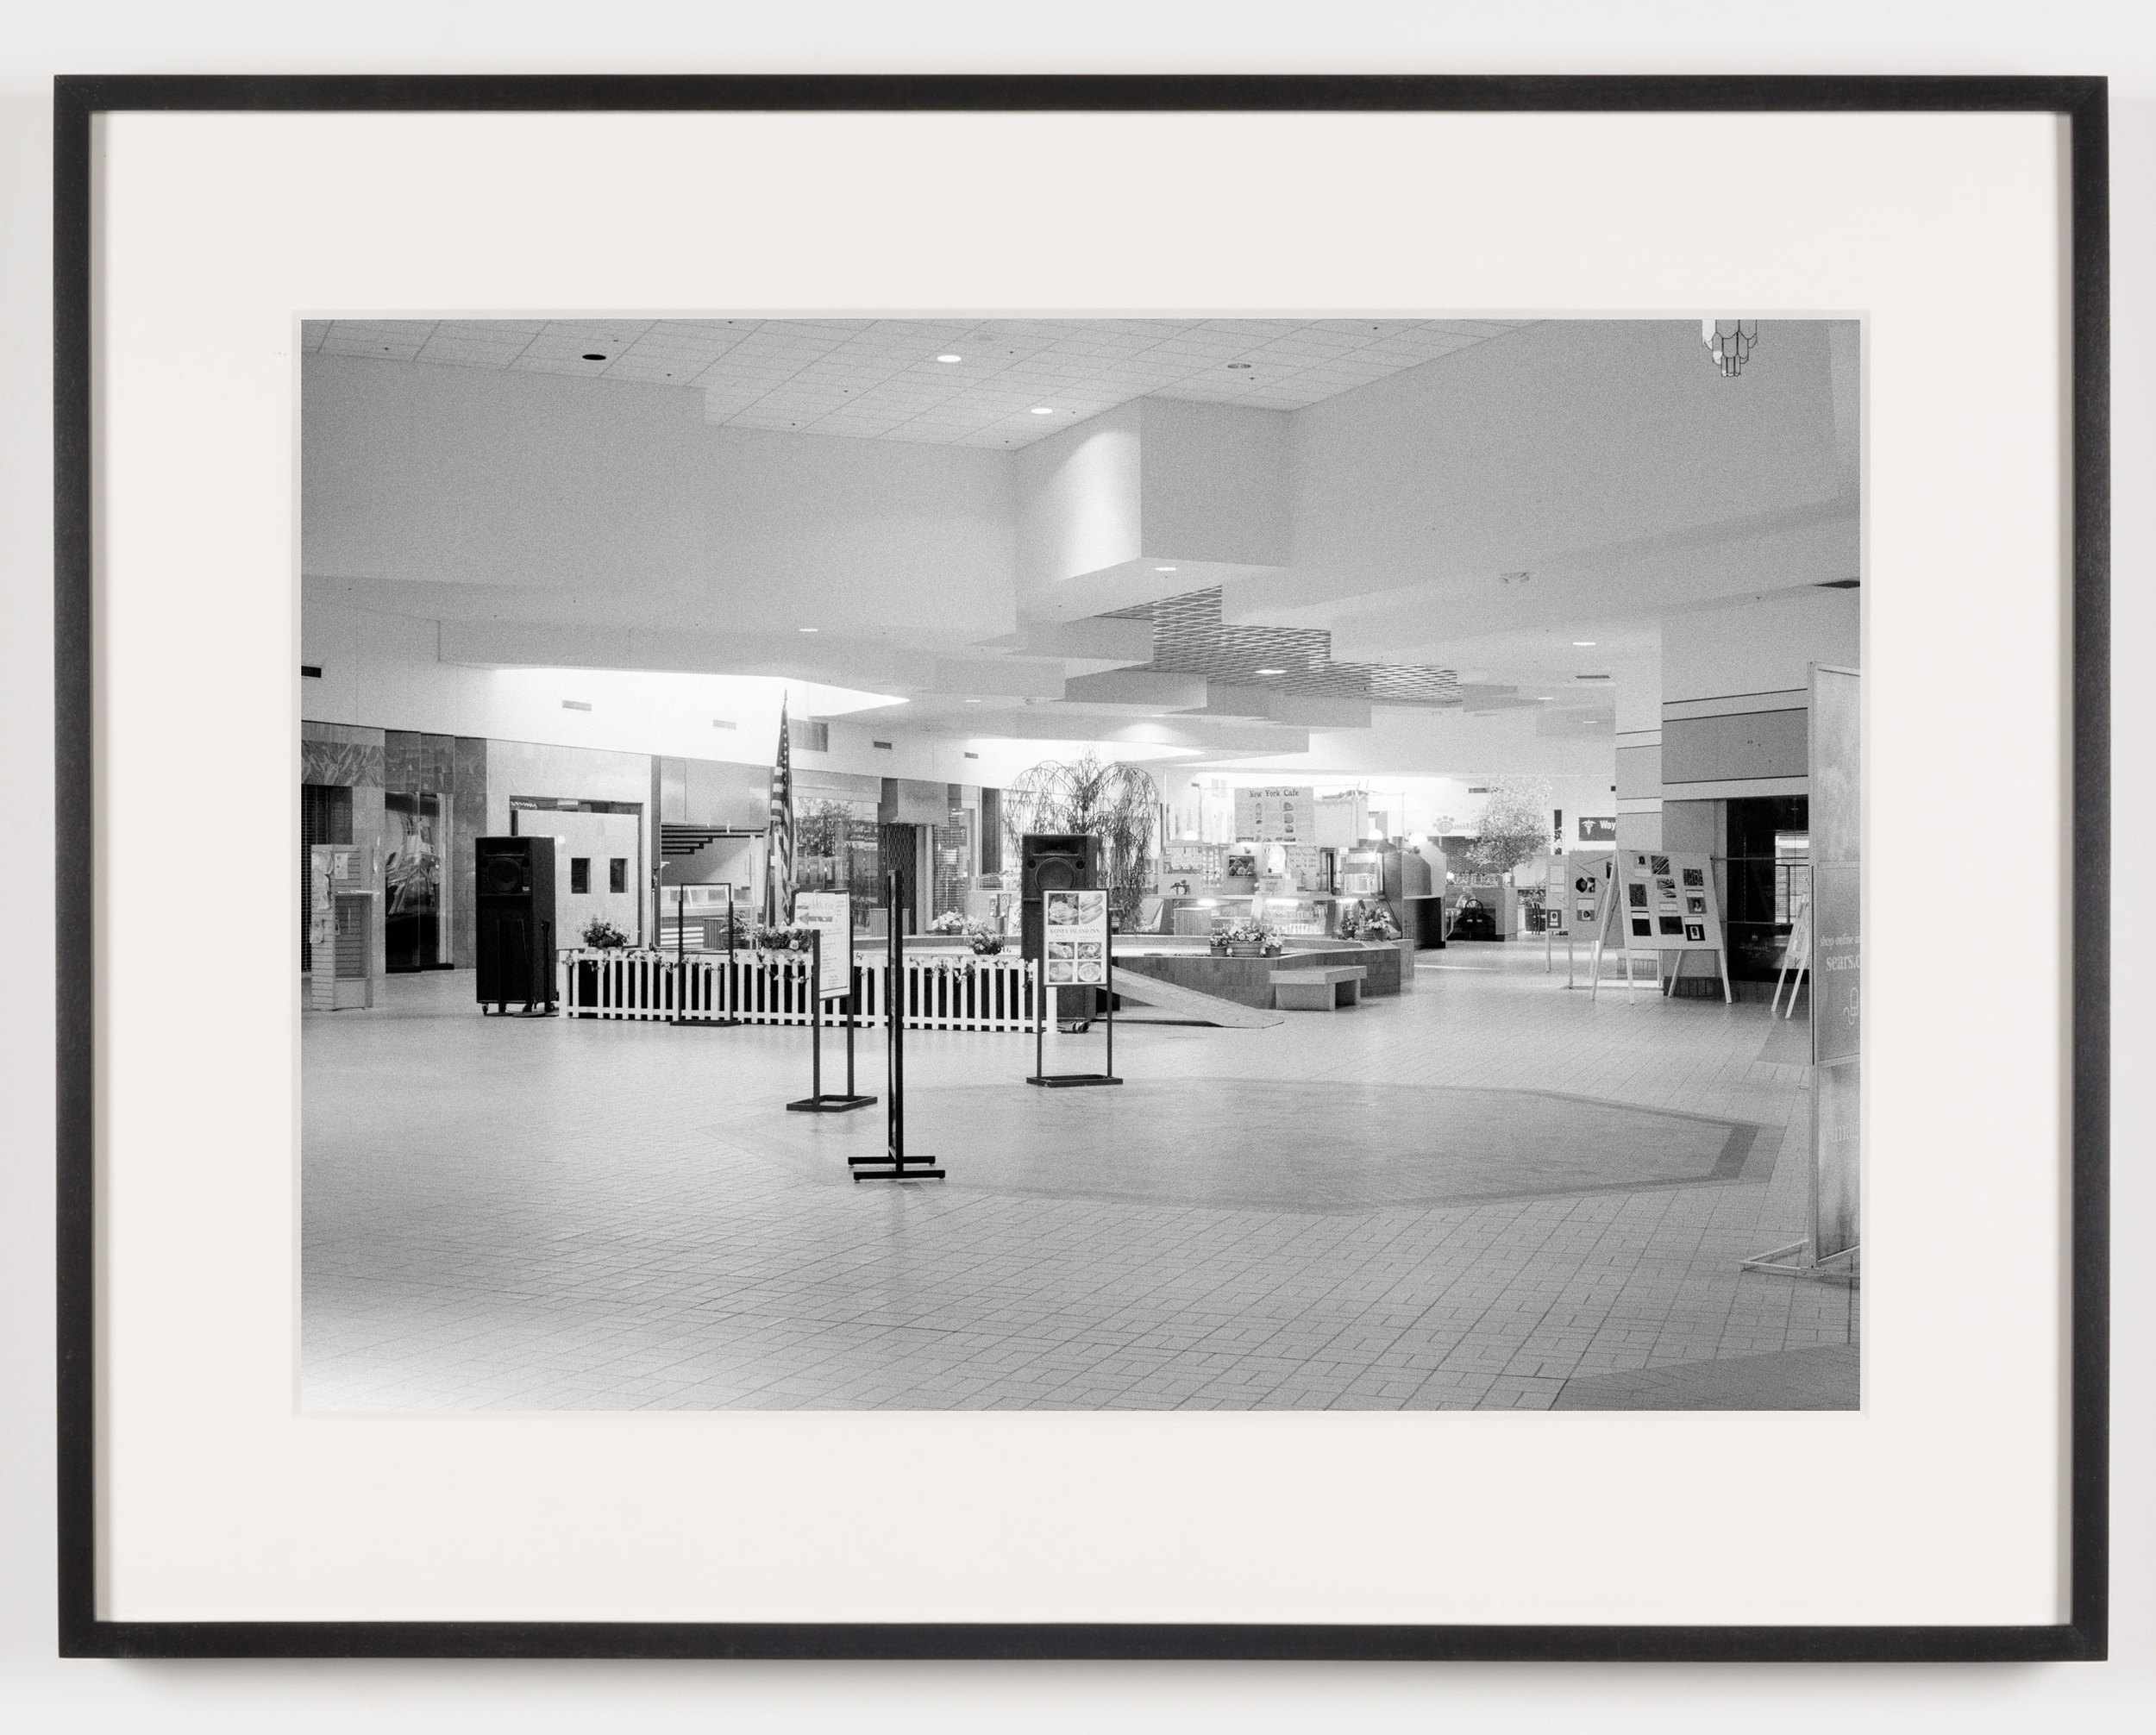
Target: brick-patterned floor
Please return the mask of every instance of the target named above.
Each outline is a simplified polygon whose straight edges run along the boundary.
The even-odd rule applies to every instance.
[[[304,1029],[303,1400],[308,1408],[1550,1407],[1576,1381],[1575,1406],[1772,1406],[1783,1364],[1791,1406],[1830,1404],[1854,1381],[1821,1381],[1819,1356],[1762,1357],[1858,1341],[1856,1284],[1740,1273],[1742,1257],[1798,1238],[1804,1209],[1805,1074],[1761,1005],[1565,990],[1533,947],[1478,946],[1424,954],[1412,993],[1256,1031],[1128,1025],[1117,1035],[1125,1090],[1030,1090],[1032,1043],[1017,1036],[913,1034],[908,1043],[909,1142],[951,1169],[945,1183],[853,1185],[844,1156],[881,1145],[883,1112],[791,1117],[780,1104],[806,1091],[805,1032],[481,1018],[466,972],[390,979],[376,1011],[307,1015]],[[1063,1043],[1050,1069],[1097,1069],[1098,1037]],[[882,1089],[880,1032],[862,1043],[862,1089]],[[1683,1381],[1610,1378],[1683,1366]]]

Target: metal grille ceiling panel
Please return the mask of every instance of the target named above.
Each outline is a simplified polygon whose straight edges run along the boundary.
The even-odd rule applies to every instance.
[[[738,320],[362,321],[306,322],[302,347],[326,354],[631,381],[701,390],[709,422],[736,427],[931,443],[1018,448],[1125,402],[1147,396],[1291,410],[1491,339],[1531,322],[1517,320],[742,319]]]
[[[1330,658],[1330,634],[1323,629],[1224,624],[1221,588],[1213,587],[1109,612],[1104,618],[1150,619],[1153,625],[1151,672],[1202,675],[1237,685],[1262,687],[1289,694],[1362,699],[1375,705],[1451,707],[1462,704],[1463,692],[1455,670],[1420,665],[1336,662]]]

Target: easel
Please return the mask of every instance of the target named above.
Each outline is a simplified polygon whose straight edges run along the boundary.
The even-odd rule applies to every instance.
[[[1624,881],[1620,867],[1613,862],[1613,870],[1598,897],[1595,935],[1590,966],[1590,1004],[1597,999],[1601,975],[1601,967],[1609,923],[1614,919],[1624,924],[1626,920],[1623,899],[1620,894]],[[1628,1005],[1634,1004],[1634,985],[1628,923],[1620,936],[1624,941],[1625,979]]]
[[[1626,883],[1623,851],[1618,851],[1613,859],[1613,873],[1608,883],[1608,902],[1598,924],[1595,955],[1595,981],[1590,987],[1591,1000],[1599,988],[1601,959],[1608,921],[1613,918],[1624,924],[1621,935],[1625,949],[1627,1004],[1633,1004],[1632,907],[1620,891]],[[1694,948],[1651,946],[1643,949],[1655,960],[1658,981],[1663,998],[1670,998],[1683,958]],[[1725,938],[1720,915],[1710,899],[1702,916],[1702,924],[1714,929],[1714,950],[1718,961],[1726,1004],[1734,1004]],[[1677,969],[1666,977],[1660,974],[1660,958],[1664,949],[1675,951],[1679,960]],[[1712,871],[1711,860],[1702,863],[1702,885]]]
[[[1789,1006],[1782,1014],[1785,1022],[1793,1018],[1797,993],[1810,969],[1811,943],[1811,918],[1810,900],[1808,895],[1798,905],[1793,921],[1791,936],[1783,953],[1771,1009],[1771,1018],[1777,1009],[1785,978],[1789,988]]]
[[[1606,929],[1609,906],[1614,897],[1614,863],[1613,855],[1610,872],[1596,871],[1597,886],[1595,911],[1593,920],[1596,935],[1595,959],[1596,974],[1599,980],[1601,936]],[[1564,987],[1569,991],[1576,988],[1576,935],[1573,918],[1568,913],[1565,922],[1568,956],[1568,979]],[[1570,870],[1568,859],[1564,869],[1566,880],[1564,908],[1569,911],[1574,909],[1578,889],[1570,884]]]
[[[904,1130],[904,1026],[906,992],[899,916],[899,879],[895,868],[887,877],[890,919],[887,937],[887,989],[885,1010],[887,1026],[887,1149],[881,1156],[849,1157],[853,1180],[885,1179],[895,1181],[946,1178],[942,1168],[915,1166],[934,1162],[932,1156],[910,1156],[906,1153]]]
[[[874,1102],[874,1096],[855,1093],[854,1043],[856,973],[850,961],[851,897],[848,897],[846,914],[849,929],[849,968],[845,1018],[846,1086],[843,1093],[828,1093],[822,1091],[820,1062],[822,1019],[821,930],[812,932],[810,965],[807,979],[812,1005],[812,1093],[808,1097],[787,1103],[787,1111],[814,1113],[841,1112],[865,1107]]]

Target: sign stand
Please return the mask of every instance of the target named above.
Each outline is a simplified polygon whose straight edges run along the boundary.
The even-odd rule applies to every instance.
[[[1793,1019],[1797,993],[1810,969],[1811,936],[1810,902],[1808,896],[1799,905],[1794,919],[1791,936],[1784,950],[1769,1016],[1772,1017],[1777,1009],[1785,980],[1790,993],[1788,1007],[1782,1014],[1785,1022]]]
[[[811,966],[808,974],[812,1002],[812,1093],[808,1097],[787,1103],[787,1111],[813,1113],[843,1112],[873,1105],[876,1098],[855,1093],[854,1055],[855,1003],[849,958],[849,986],[846,996],[846,1087],[843,1093],[826,1093],[821,1087],[821,1010],[824,998],[821,973],[823,932],[812,933]]]
[[[674,1016],[668,1021],[674,1027],[732,1028],[744,1022],[734,1015],[737,978],[734,893],[731,884],[728,884],[726,907],[727,938],[725,987],[725,1016],[715,1018],[686,1017],[686,982],[684,964],[685,955],[686,898],[677,903],[676,1005]]]
[[[1042,927],[1042,957],[1037,960],[1036,1073],[1025,1080],[1029,1085],[1051,1088],[1121,1085],[1125,1081],[1113,1072],[1113,1035],[1115,1021],[1112,945],[1106,914],[1106,892],[1090,888],[1078,891],[1047,893],[1044,896]],[[1047,1074],[1044,1064],[1044,1037],[1055,990],[1048,982],[1050,940],[1049,909],[1058,900],[1070,899],[1075,909],[1081,909],[1088,898],[1100,899],[1098,924],[1075,921],[1067,924],[1074,935],[1069,943],[1075,949],[1079,932],[1097,933],[1102,956],[1103,993],[1106,995],[1105,1072]]]
[[[1625,977],[1628,1005],[1634,1003],[1633,956],[1624,899],[1619,894],[1624,882],[1621,868],[1614,866],[1601,900],[1590,967],[1590,1003],[1598,999],[1601,962],[1608,925],[1613,919],[1626,924],[1620,936],[1624,941]]]
[[[906,1154],[904,1131],[904,1025],[906,991],[900,931],[899,874],[893,869],[887,875],[889,902],[887,967],[888,990],[886,1005],[887,1095],[886,1151],[881,1156],[849,1157],[854,1181],[943,1179],[946,1172],[942,1168],[918,1166],[934,1163],[934,1157]]]

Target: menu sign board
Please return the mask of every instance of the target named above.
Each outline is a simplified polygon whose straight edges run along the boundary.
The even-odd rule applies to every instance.
[[[1235,830],[1238,839],[1299,843],[1317,842],[1317,824],[1314,790],[1313,786],[1277,786],[1237,790],[1235,793]]]
[[[1044,894],[1044,980],[1049,986],[1105,986],[1107,980],[1109,932],[1106,892],[1095,890],[1050,891]]]
[[[818,966],[817,990],[819,998],[843,997],[851,992],[853,956],[850,896],[843,893],[798,893],[795,900],[796,924],[815,930],[818,936]]]

